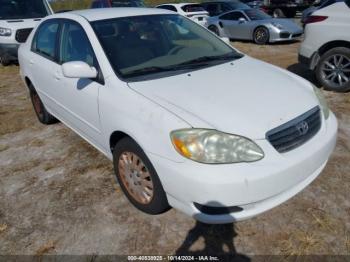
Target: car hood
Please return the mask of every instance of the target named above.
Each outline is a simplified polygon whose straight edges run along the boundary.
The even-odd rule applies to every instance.
[[[219,130],[223,132],[245,136],[254,139],[264,139],[266,132],[304,113],[317,105],[318,101],[309,82],[298,77],[293,74],[271,65],[246,56],[231,63],[227,63],[179,75],[146,81],[128,83],[129,87],[175,114],[194,128],[210,128]]]
[[[34,28],[41,20],[41,18],[37,18],[39,19],[14,19],[4,20],[0,20],[0,26],[7,28],[11,28],[13,30],[28,28]]]

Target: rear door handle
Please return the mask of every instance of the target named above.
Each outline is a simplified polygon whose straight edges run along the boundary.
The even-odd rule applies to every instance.
[[[34,62],[35,61],[31,60],[29,61],[30,65],[34,65]]]

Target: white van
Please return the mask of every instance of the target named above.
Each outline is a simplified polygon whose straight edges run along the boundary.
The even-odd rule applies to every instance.
[[[51,8],[47,0],[0,0],[0,63],[5,66],[17,60],[17,51],[20,43],[25,42],[28,36],[36,24],[44,17],[53,13]]]

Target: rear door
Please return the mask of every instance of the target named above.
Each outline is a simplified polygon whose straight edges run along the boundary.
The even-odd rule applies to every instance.
[[[57,44],[61,22],[60,20],[53,19],[42,23],[37,30],[33,39],[31,50],[32,51],[29,55],[28,59],[31,73],[31,80],[41,99],[49,111],[54,113],[56,115],[59,108],[56,102],[55,92],[60,86],[55,74],[60,68],[60,66],[57,60]]]

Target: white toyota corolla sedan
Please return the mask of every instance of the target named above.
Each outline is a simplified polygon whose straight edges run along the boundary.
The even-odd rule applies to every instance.
[[[337,130],[337,119],[329,110],[320,91],[308,82],[287,71],[244,55],[201,26],[182,16],[161,9],[131,8],[112,8],[61,13],[44,19],[19,49],[19,59],[22,77],[28,88],[34,108],[40,122],[50,124],[60,121],[68,126],[113,161],[116,175],[125,194],[134,206],[148,214],[159,214],[168,210],[172,206],[201,221],[208,223],[225,223],[250,218],[281,204],[302,190],[320,174],[335,146]]]

